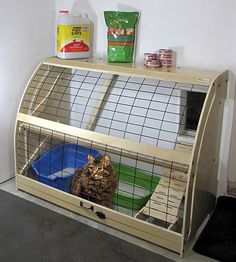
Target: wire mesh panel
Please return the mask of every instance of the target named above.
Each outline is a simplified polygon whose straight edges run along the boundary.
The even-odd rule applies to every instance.
[[[87,140],[22,122],[18,122],[17,146],[16,150],[17,156],[17,173],[40,182],[46,185],[63,191],[69,194],[74,194],[73,189],[73,182],[77,176],[80,178],[78,192],[77,196],[88,200],[141,220],[167,228],[175,225],[174,230],[180,231],[182,225],[183,207],[183,197],[185,190],[187,175],[186,173],[175,170],[171,167],[167,168],[158,164],[161,159],[152,158],[136,153],[125,151],[121,148],[113,148],[111,145],[95,143],[91,140]],[[102,174],[103,178],[97,178],[93,177],[94,165],[105,156],[109,156],[111,169],[107,168]],[[111,179],[115,184],[114,190],[110,191],[111,183]],[[91,163],[89,159],[90,156],[94,157],[95,162]],[[110,205],[106,204],[109,199]],[[110,198],[106,196],[110,193]],[[104,197],[107,201],[102,201]]]
[[[206,87],[202,86],[155,79],[117,75],[112,74],[42,65],[38,70],[31,81],[24,97],[21,109],[21,112],[27,114],[89,130],[94,130],[101,133],[156,146],[169,149],[174,149],[178,141],[187,136],[192,144],[193,140],[194,130],[198,121],[205,96]],[[191,125],[191,114],[196,123]],[[191,110],[191,107],[198,108],[199,110]],[[195,95],[196,93],[203,94],[203,96]]]

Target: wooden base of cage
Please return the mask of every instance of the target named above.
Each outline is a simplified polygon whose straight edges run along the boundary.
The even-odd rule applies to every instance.
[[[17,174],[17,188],[40,198],[65,208],[86,217],[94,220],[105,225],[110,226],[117,229],[147,241],[163,247],[178,253],[182,255],[182,238],[181,234],[153,225],[139,219],[122,214],[111,209],[106,208],[86,200],[45,185],[24,176]]]

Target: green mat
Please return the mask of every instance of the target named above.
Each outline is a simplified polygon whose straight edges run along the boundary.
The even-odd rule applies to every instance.
[[[113,194],[113,203],[119,206],[134,210],[140,210],[146,203],[155,189],[159,182],[160,177],[129,166],[117,164],[113,164],[113,166],[120,184],[121,183],[127,188],[131,189],[132,191],[127,190],[123,189],[123,191],[119,186],[117,191]],[[140,194],[141,191],[144,194]]]

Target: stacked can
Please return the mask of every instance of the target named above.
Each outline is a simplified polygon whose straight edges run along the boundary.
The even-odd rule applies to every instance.
[[[168,68],[172,66],[172,53],[173,53],[171,49],[159,49],[159,57],[160,65],[164,68]]]
[[[159,57],[157,53],[145,53],[144,56],[144,65],[147,67],[159,67],[160,65],[159,61]]]

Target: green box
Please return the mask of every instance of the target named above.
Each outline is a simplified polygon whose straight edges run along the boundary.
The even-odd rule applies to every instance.
[[[146,204],[159,182],[160,178],[159,176],[153,175],[142,170],[138,169],[125,165],[117,164],[113,164],[113,167],[116,173],[117,178],[119,183],[123,183],[132,188],[133,188],[133,193],[126,192],[122,190],[118,189],[113,195],[113,204],[124,207],[130,209],[135,210],[139,210]],[[134,191],[137,189],[142,190],[147,193],[141,195],[138,194]]]

